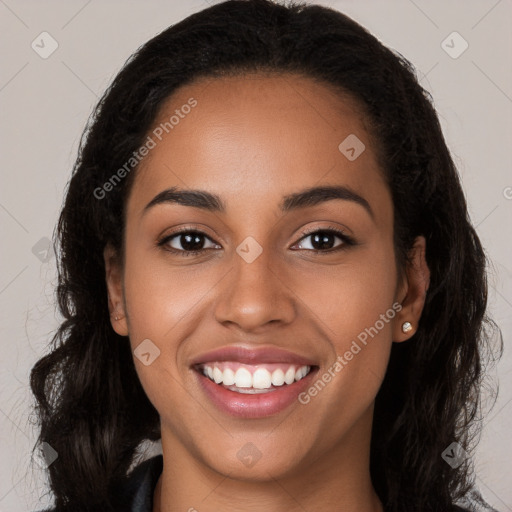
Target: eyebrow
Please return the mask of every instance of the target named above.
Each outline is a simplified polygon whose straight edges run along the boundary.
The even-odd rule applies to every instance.
[[[374,213],[370,205],[367,200],[348,187],[344,186],[320,186],[308,188],[298,192],[284,196],[283,200],[279,206],[280,210],[285,213],[302,208],[311,207],[334,199],[341,200],[350,201],[360,205],[368,212],[370,216],[374,219]],[[222,199],[218,195],[202,190],[189,190],[173,187],[163,191],[158,194],[148,203],[144,209],[143,214],[153,207],[160,204],[175,204],[202,209],[207,211],[224,213],[226,210],[226,206]]]

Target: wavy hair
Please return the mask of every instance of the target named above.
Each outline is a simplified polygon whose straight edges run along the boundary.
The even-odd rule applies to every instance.
[[[443,137],[431,96],[419,85],[413,65],[400,54],[383,46],[371,33],[342,13],[322,6],[292,2],[285,5],[266,0],[228,0],[196,13],[156,35],[132,55],[99,101],[84,132],[54,237],[58,259],[58,304],[63,320],[46,355],[33,366],[30,379],[40,429],[39,442],[46,442],[58,452],[58,458],[49,468],[50,487],[58,510],[82,510],[87,502],[92,510],[115,510],[117,486],[124,481],[142,442],[160,438],[159,415],[147,397],[137,377],[128,338],[117,335],[110,325],[103,251],[109,243],[122,254],[126,201],[137,168],[100,200],[94,194],[141,147],[163,103],[175,90],[197,79],[239,75],[251,72],[297,73],[323,83],[357,101],[370,123],[370,130],[394,203],[394,241],[398,268],[403,271],[412,242],[419,234],[426,237],[426,259],[431,273],[430,286],[417,332],[407,343],[393,344],[388,369],[376,399],[370,463],[372,482],[387,511],[446,511],[473,488],[471,460],[453,469],[440,455],[454,441],[469,451],[479,429],[481,389],[487,363],[502,354],[495,353],[488,327],[496,327],[487,315],[486,257],[470,219],[458,174]]]

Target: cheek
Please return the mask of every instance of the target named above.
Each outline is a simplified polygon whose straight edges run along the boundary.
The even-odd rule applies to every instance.
[[[183,265],[182,267],[170,265],[164,254],[149,251],[145,248],[134,245],[131,252],[127,252],[124,279],[127,315],[129,320],[130,338],[133,344],[142,339],[149,338],[162,345],[159,349],[168,351],[173,348],[172,341],[184,336],[193,319],[208,300],[208,295],[215,283],[215,278],[203,266]]]
[[[195,270],[189,265],[185,265],[181,268],[170,266],[164,255],[156,255],[140,245],[127,243],[124,279],[124,290],[131,348],[135,353],[134,359],[137,372],[142,385],[153,405],[161,412],[168,408],[178,407],[182,410],[187,407],[186,394],[179,393],[189,370],[183,365],[182,348],[186,346],[187,339],[192,337],[205,308],[209,306],[212,289],[222,276],[220,267],[216,273],[204,270]],[[140,352],[139,347],[146,347],[143,352],[151,354],[139,360],[136,355]]]
[[[383,241],[366,248],[349,253],[341,264],[333,265],[305,265],[300,269],[279,270],[303,305],[305,313],[310,315],[316,322],[338,353],[345,348],[347,341],[355,339],[378,321],[379,331],[388,336],[391,331],[391,322],[380,322],[380,315],[384,315],[392,307],[395,294],[397,276],[394,260],[394,253],[392,245]],[[394,309],[386,316],[394,318]]]
[[[318,337],[319,344],[327,340],[329,345],[328,356],[318,377],[320,382],[303,397],[303,403],[316,400],[317,406],[328,417],[340,409],[331,406],[338,403],[345,412],[345,420],[350,422],[369,406],[375,397],[385,375],[392,343],[392,328],[396,314],[401,307],[395,300],[396,281],[397,277],[392,244],[382,243],[369,250],[360,251],[356,257],[347,257],[346,264],[328,267],[313,273],[294,278],[293,289],[304,305],[303,309],[319,328]],[[314,397],[324,396],[318,400]]]

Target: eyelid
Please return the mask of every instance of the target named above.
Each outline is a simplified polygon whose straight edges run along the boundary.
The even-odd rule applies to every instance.
[[[199,225],[190,224],[190,225],[181,226],[174,229],[169,233],[158,237],[158,241],[162,241],[167,240],[171,238],[180,234],[188,233],[192,232],[197,233],[203,235],[213,241],[212,237],[206,232],[205,228]]]
[[[333,226],[315,226],[317,227],[307,228],[301,232],[300,237],[292,246],[293,247],[309,236],[316,233],[321,232],[331,233],[342,240],[342,244],[333,248],[325,250],[303,249],[309,252],[320,253],[331,253],[344,246],[358,245],[354,238],[346,233],[343,229]],[[159,238],[157,241],[157,246],[161,247],[166,245],[169,241],[181,234],[188,233],[195,233],[203,236],[216,245],[221,245],[200,228],[190,225],[179,227],[169,234]],[[174,253],[183,255],[190,254],[195,254],[204,253],[212,248],[201,249],[194,251],[181,250],[173,248],[169,248],[164,250]]]
[[[219,245],[216,241],[201,228],[197,227],[193,225],[188,225],[186,226],[182,226],[176,229],[170,233],[162,236],[158,237],[156,244],[158,246],[162,246],[166,245],[169,241],[178,236],[182,234],[193,233],[198,234],[203,236],[209,240],[213,243]],[[191,252],[195,252],[193,251],[179,250],[173,248],[169,249],[170,253],[174,251],[182,253]],[[204,251],[204,249],[200,251],[199,252]]]
[[[304,229],[301,233],[301,237],[313,234],[319,232],[334,232],[350,239],[350,235],[342,228],[330,225],[331,226],[322,226],[318,227],[318,226],[313,227]]]
[[[323,253],[330,253],[343,246],[353,246],[358,245],[356,241],[352,236],[347,234],[346,231],[339,227],[332,226],[322,227],[315,226],[317,227],[307,228],[301,232],[301,237],[298,241],[293,244],[296,245],[304,239],[313,234],[320,232],[325,232],[334,234],[337,237],[341,239],[343,243],[341,245],[334,248],[325,250],[305,249],[310,252]]]

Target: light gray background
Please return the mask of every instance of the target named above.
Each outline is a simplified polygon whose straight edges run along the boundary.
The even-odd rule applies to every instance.
[[[30,450],[36,438],[30,415],[31,397],[28,386],[29,369],[42,354],[58,321],[53,302],[55,257],[44,263],[31,250],[43,237],[51,237],[85,122],[98,98],[133,50],[165,28],[207,5],[206,1],[30,1],[0,0],[0,36],[3,60],[0,73],[1,145],[0,230],[2,242],[0,276],[0,512],[29,511],[46,505],[44,472],[36,465],[30,466]],[[318,2],[344,12],[372,31],[385,44],[397,50],[414,63],[423,86],[432,93],[447,141],[461,174],[471,216],[494,267],[490,279],[490,312],[503,330],[506,353],[492,376],[500,380],[500,394],[494,407],[485,420],[482,438],[475,457],[478,487],[489,502],[500,511],[512,511],[510,422],[512,418],[512,397],[510,341],[512,329],[512,247],[511,84],[512,0],[436,1],[419,0],[369,1],[331,1]],[[49,32],[60,46],[48,59],[42,59],[30,46],[43,30]],[[440,43],[455,30],[470,44],[467,50],[455,60],[446,53]]]

